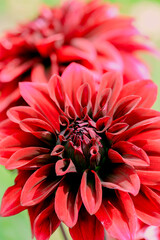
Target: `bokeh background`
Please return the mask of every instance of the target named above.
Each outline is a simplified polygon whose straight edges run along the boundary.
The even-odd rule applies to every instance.
[[[150,38],[154,45],[160,50],[160,0],[107,0],[119,6],[121,13],[135,17],[135,24],[142,33]],[[0,0],[0,36],[2,36],[6,30],[12,29],[17,23],[24,22],[27,20],[32,19],[37,15],[39,10],[42,5],[48,5],[52,6],[55,5],[60,4],[60,0]],[[27,212],[23,212],[19,214],[19,215],[7,218],[0,218],[0,240],[31,240],[30,224]],[[159,93],[157,101],[154,107],[155,110],[160,110],[160,60],[152,56],[143,54],[142,56],[148,63],[151,72],[152,80],[156,82],[159,87]],[[0,168],[0,201],[5,191],[9,186],[13,185],[16,173],[14,172],[5,170],[1,165]],[[50,240],[63,240],[63,237],[60,231],[61,230],[57,230],[51,238]],[[68,238],[69,240],[69,236],[67,232]]]

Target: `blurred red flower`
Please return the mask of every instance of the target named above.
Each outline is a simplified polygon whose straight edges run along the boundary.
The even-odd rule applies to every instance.
[[[103,73],[110,70],[116,70],[122,72],[124,76],[125,82],[144,78],[148,80],[149,74],[145,65],[137,58],[136,53],[142,50],[155,52],[147,43],[147,40],[142,37],[136,28],[132,25],[133,19],[119,15],[118,11],[116,7],[107,3],[103,4],[96,0],[88,3],[75,0],[64,3],[60,8],[43,8],[40,14],[35,20],[19,26],[15,31],[7,33],[0,41],[0,89],[1,93],[0,100],[0,106],[1,120],[6,118],[6,111],[9,107],[21,104],[18,86],[18,82],[24,80],[36,82],[41,81],[46,82],[53,73],[57,73],[61,74],[68,64],[75,61],[99,73]]]
[[[135,239],[138,240],[159,240],[160,238],[160,227],[154,226],[150,226],[140,221],[138,221],[138,223],[136,235]]]
[[[150,80],[133,81],[124,85],[120,73],[114,72],[105,73],[100,80],[100,86],[94,84],[98,76],[81,65],[73,63],[64,70],[62,78],[55,74],[50,78],[49,83],[25,82],[20,83],[20,93],[29,106],[12,107],[8,112],[9,119],[5,120],[1,123],[1,132],[4,136],[0,143],[1,162],[8,170],[17,169],[19,174],[15,180],[15,185],[9,188],[4,195],[1,206],[1,216],[8,216],[16,214],[28,208],[33,234],[39,240],[48,240],[62,220],[70,229],[70,234],[74,240],[85,239],[104,240],[104,227],[112,237],[121,240],[133,240],[135,234],[137,217],[147,224],[160,225],[160,201],[159,184],[160,166],[159,161],[160,147],[160,113],[150,108],[156,99],[157,91],[156,85]]]

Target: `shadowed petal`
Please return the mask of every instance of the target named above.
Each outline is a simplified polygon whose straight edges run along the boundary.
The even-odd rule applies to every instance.
[[[123,160],[121,160],[132,166],[149,166],[150,162],[150,160],[148,156],[145,151],[141,148],[129,142],[125,141],[120,141],[113,145],[113,149],[110,149],[108,154],[110,159],[113,161],[115,160],[113,159],[120,158],[122,155]],[[120,156],[117,155],[120,154]]]
[[[12,155],[9,159],[6,164],[6,168],[10,170],[14,169],[18,168],[17,169],[28,163],[34,158],[41,155],[49,153],[49,149],[45,148],[35,147],[25,147],[27,148],[23,148],[17,151],[13,154]]]
[[[95,213],[99,208],[101,204],[102,198],[102,189],[100,180],[97,174],[93,170],[89,171],[86,170],[83,174],[81,182],[80,190],[81,188],[81,194],[82,200],[87,210],[91,215]]]
[[[66,177],[60,184],[56,192],[55,201],[55,211],[59,219],[65,223],[68,227],[72,227],[76,224],[78,217],[78,213],[81,206],[82,202],[80,195],[79,188],[79,180],[78,180],[72,176],[70,175],[71,176],[67,178],[67,175]]]
[[[71,236],[73,240],[90,240],[88,239],[97,240],[104,240],[104,230],[101,224],[98,220],[94,215],[92,216],[88,214],[86,210],[82,208],[80,211],[78,221],[76,225],[72,228],[69,229]]]
[[[60,220],[58,219],[56,214],[54,210],[54,202],[52,203],[42,211],[40,213],[36,218],[34,222],[34,233],[37,240],[49,240],[49,239],[52,234],[58,227],[60,223]]]
[[[5,193],[2,199],[0,214],[0,215],[4,217],[11,216],[17,214],[22,211],[26,209],[26,207],[22,206],[20,202],[20,198],[23,186],[25,182],[32,172],[30,171],[26,171],[25,173],[21,173],[16,177],[15,181],[15,185],[8,188]]]
[[[140,187],[140,180],[135,170],[131,167],[127,165],[123,164],[119,165],[121,166],[117,166],[117,168],[113,169],[113,173],[108,175],[107,177],[101,180],[102,186],[107,187],[105,188],[117,189],[126,192],[128,192],[134,195],[137,195],[139,191]]]
[[[53,192],[61,180],[60,178],[54,176],[54,170],[55,164],[49,164],[47,165],[42,167],[33,173],[29,179],[28,179],[23,188],[21,196],[21,204],[24,206],[31,206],[36,204],[40,202],[46,198],[51,192]]]

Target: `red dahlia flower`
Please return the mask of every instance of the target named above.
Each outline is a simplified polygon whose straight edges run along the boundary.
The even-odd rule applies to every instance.
[[[142,50],[155,51],[145,43],[142,43],[137,39],[142,37],[136,28],[132,24],[132,19],[127,17],[120,16],[116,7],[109,4],[102,4],[96,0],[86,3],[76,0],[64,3],[61,7],[52,9],[48,8],[43,8],[39,16],[34,20],[26,24],[20,26],[13,32],[8,32],[0,42],[0,89],[1,93],[0,100],[0,106],[1,120],[7,117],[5,114],[7,109],[12,106],[19,105],[20,94],[18,88],[18,82],[24,80],[36,82],[39,81],[46,82],[53,73],[57,73],[61,74],[68,64],[75,61],[98,73],[102,73],[107,71],[114,70],[122,72],[124,76],[125,82],[144,78],[148,80],[149,76],[148,71],[144,64],[136,57],[136,52]]]
[[[25,209],[29,211],[33,234],[39,240],[47,240],[62,221],[69,227],[72,238],[76,240],[87,239],[104,240],[104,227],[111,236],[120,240],[133,240],[135,235],[137,217],[147,224],[160,225],[160,198],[159,185],[160,167],[159,160],[160,150],[159,146],[160,140],[160,112],[149,109],[155,101],[157,89],[154,83],[149,80],[134,81],[124,85],[120,73],[110,72],[103,75],[99,87],[95,88],[96,77],[88,70],[80,65],[73,63],[65,69],[61,77],[53,75],[48,83],[26,82],[20,83],[20,93],[29,106],[12,107],[8,112],[8,119],[1,123],[1,131],[4,135],[0,143],[1,163],[8,169],[18,169],[18,175],[15,181],[15,185],[9,188],[3,196],[1,208],[1,216],[8,216],[16,214]]]

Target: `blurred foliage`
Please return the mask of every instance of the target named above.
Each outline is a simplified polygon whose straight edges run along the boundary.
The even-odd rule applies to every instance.
[[[42,4],[46,4],[51,6],[59,4],[61,0],[0,0],[0,32],[2,32],[6,29],[12,28],[17,22],[24,21],[35,16],[38,12],[39,8]],[[8,218],[0,218],[0,240],[31,240],[31,234],[30,227],[29,218],[26,211],[25,211],[15,216]],[[141,0],[110,0],[110,2],[114,3],[120,7],[121,11],[129,15],[134,15],[137,19],[137,27],[138,25],[137,8],[132,13],[132,9],[136,6],[136,7],[140,4],[142,4],[143,9],[145,13],[146,2],[150,4],[154,5],[159,8],[159,17],[160,15],[160,0],[145,1]],[[1,199],[5,191],[9,186],[13,185],[16,172],[12,171],[8,171],[3,168],[5,167],[0,166],[0,199]],[[150,68],[152,79],[156,82],[160,90],[160,60],[152,56],[146,55],[141,56],[147,61]],[[59,240],[63,239],[62,233],[58,229],[51,238],[51,240]],[[157,101],[154,107],[155,109],[160,110],[160,93],[157,100]],[[160,47],[160,33],[158,38],[154,39],[150,36],[156,44],[156,45]],[[157,31],[160,31],[160,24],[158,29],[157,27]],[[70,239],[69,234],[67,232],[68,239]],[[67,228],[64,229],[67,231]],[[143,23],[142,26],[143,29]]]

